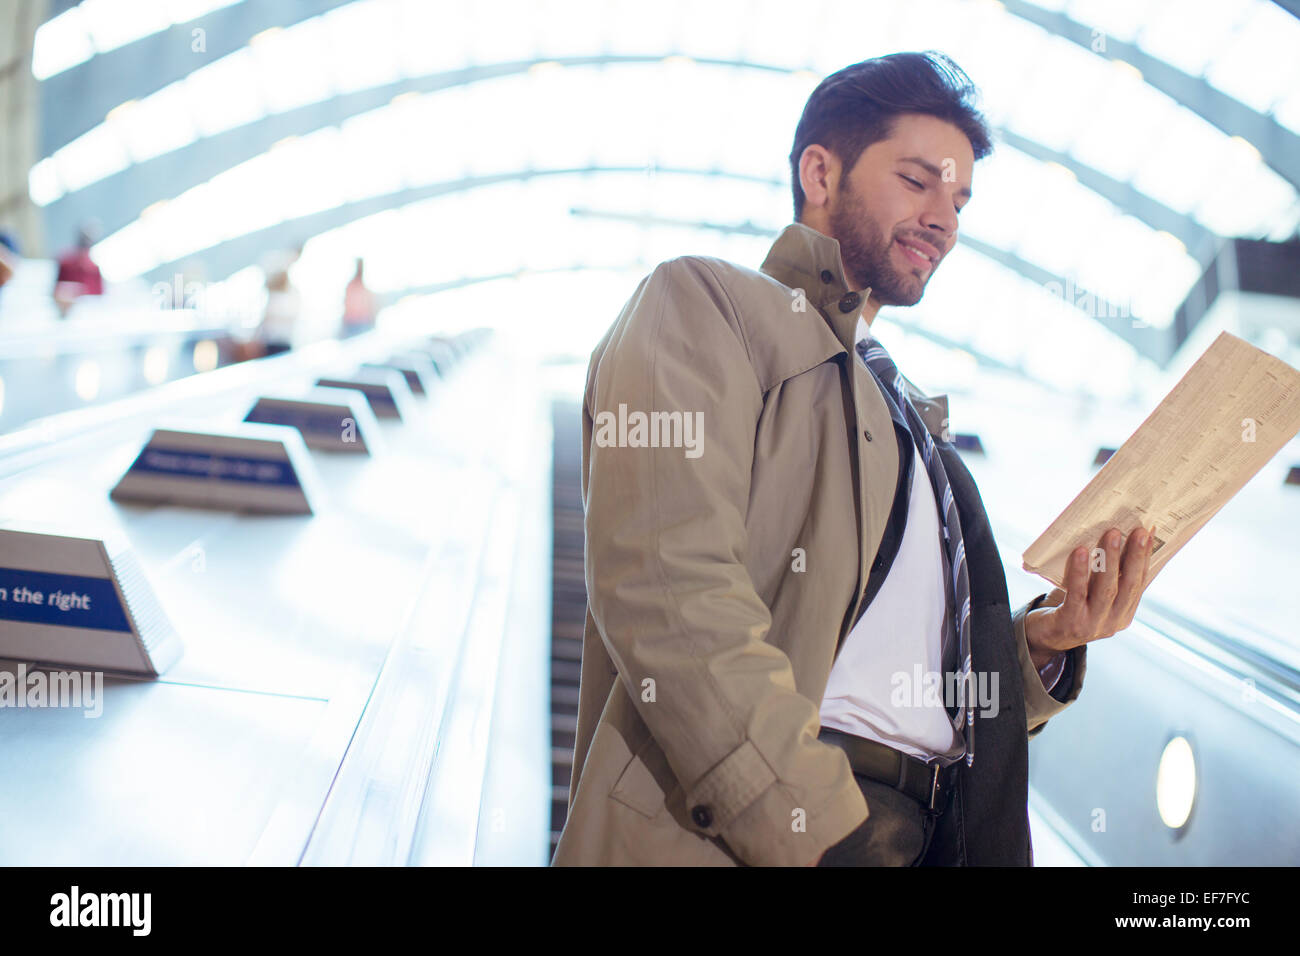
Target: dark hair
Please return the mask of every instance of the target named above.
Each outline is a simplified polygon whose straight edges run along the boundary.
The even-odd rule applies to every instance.
[[[795,219],[801,216],[805,198],[799,175],[799,162],[806,146],[817,143],[834,152],[843,164],[846,176],[866,147],[891,135],[896,116],[907,113],[928,114],[956,125],[970,140],[976,161],[993,151],[987,122],[975,105],[979,93],[967,74],[946,55],[931,51],[892,54],[850,65],[825,78],[810,95],[795,132],[794,145],[790,156]]]

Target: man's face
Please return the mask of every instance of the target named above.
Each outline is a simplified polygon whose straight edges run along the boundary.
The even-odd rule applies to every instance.
[[[956,242],[959,209],[969,200],[974,156],[969,140],[956,126],[928,115],[906,114],[896,118],[891,136],[866,148],[830,197],[828,215],[830,234],[839,241],[843,263],[851,281],[871,287],[873,297],[883,304],[909,306],[917,303],[936,268]]]

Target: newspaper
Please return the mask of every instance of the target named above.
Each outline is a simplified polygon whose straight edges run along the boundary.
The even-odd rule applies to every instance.
[[[1107,529],[1115,527],[1126,535],[1137,527],[1155,528],[1149,572],[1149,580],[1300,430],[1300,373],[1283,361],[1223,331],[1158,406],[1023,555],[1023,567],[1062,588],[1067,558],[1073,549],[1084,544],[1091,552]]]

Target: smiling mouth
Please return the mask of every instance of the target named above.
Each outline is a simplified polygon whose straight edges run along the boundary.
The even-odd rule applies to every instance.
[[[896,242],[901,249],[905,259],[918,266],[932,269],[935,261],[925,252],[920,249],[901,240],[896,240]]]

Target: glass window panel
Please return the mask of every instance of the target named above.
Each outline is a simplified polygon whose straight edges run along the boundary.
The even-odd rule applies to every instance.
[[[1223,134],[1191,111],[1177,106],[1163,117],[1149,151],[1143,156],[1133,180],[1134,187],[1178,210],[1191,210],[1213,184],[1203,158],[1214,153],[1225,139]]]
[[[666,53],[683,53],[681,21],[684,15],[684,0],[667,0],[650,9],[640,0],[612,0],[604,5],[607,49],[609,53],[619,55],[639,55],[662,56]]]
[[[153,250],[151,234],[143,221],[137,220],[95,244],[91,254],[108,282],[118,282],[137,276],[156,267],[160,260]]]
[[[421,104],[418,122],[423,126],[423,132],[415,134],[429,142],[429,147],[407,157],[407,169],[413,163],[417,163],[415,175],[411,177],[414,182],[442,182],[460,179],[466,172],[476,119],[471,109],[467,87],[454,87],[425,97]]]
[[[818,26],[821,21],[821,2],[804,2],[799,9],[799,15],[791,15],[791,6],[783,0],[760,0],[752,5],[746,21],[748,26],[741,38],[740,54],[746,61],[798,69],[806,68],[809,64],[809,52],[819,41]]]
[[[194,71],[184,80],[190,100],[190,112],[203,136],[209,136],[256,120],[266,115],[266,105],[257,77],[256,66],[251,50],[242,49]]]
[[[604,54],[605,18],[605,4],[599,0],[535,0],[530,6],[536,6],[539,12],[534,22],[535,30],[534,39],[538,56],[556,58]]]
[[[482,64],[532,60],[537,58],[538,50],[536,41],[538,20],[543,11],[541,4],[527,0],[477,0],[470,5],[471,16],[472,58],[474,63]]]
[[[1260,113],[1267,112],[1280,95],[1296,89],[1297,68],[1300,64],[1300,20],[1274,2],[1255,3],[1254,12],[1248,17],[1237,32],[1220,45],[1205,77],[1216,87]]]
[[[383,108],[350,118],[342,123],[338,148],[341,152],[339,177],[343,180],[343,194],[354,199],[397,191],[405,186],[400,150],[394,148],[394,144],[402,140],[401,114]]]
[[[39,206],[44,206],[62,197],[64,191],[59,176],[56,162],[50,158],[45,158],[33,165],[29,172],[29,194],[33,202]]]
[[[41,81],[87,60],[95,54],[95,48],[88,33],[82,11],[77,7],[73,7],[37,27],[34,37],[32,68],[33,75]]]
[[[83,16],[83,20],[98,52],[107,52],[132,41],[167,28],[173,23],[164,0],[82,0],[79,6]]]
[[[1123,182],[1135,175],[1145,156],[1157,147],[1159,138],[1164,135],[1176,107],[1172,101],[1141,81],[1133,71],[1097,59],[1093,68],[1084,75],[1089,78],[1078,86],[1094,93],[1092,102],[1079,108],[1077,133],[1070,142],[1070,152],[1078,160]]]
[[[469,31],[470,13],[468,4],[433,4],[423,0],[403,0],[397,9],[396,18],[398,32],[396,37],[395,58],[406,76],[418,76],[459,69],[467,65],[469,57]]]
[[[1028,78],[1037,68],[1031,57],[1025,56],[1006,56],[1002,51],[1008,48],[1019,50],[1037,50],[1047,34],[1041,28],[1018,17],[1006,15],[996,3],[961,3],[952,18],[961,25],[960,38],[948,51],[978,86],[982,95],[982,105],[991,124],[995,126],[1007,123],[1009,115],[1019,100]],[[919,48],[928,48],[929,44],[921,42]]]
[[[190,113],[190,99],[186,82],[180,81],[164,88],[156,93],[130,105],[119,113],[110,114],[108,125],[116,127],[127,146],[133,161],[140,162],[195,142],[196,132]]]
[[[1043,34],[1038,45],[1025,50],[1025,58],[1034,65],[1022,79],[1023,85],[1015,96],[1007,113],[1007,125],[1054,149],[1067,151],[1080,132],[1080,119],[1094,115],[1095,107],[1090,98],[1093,91],[1090,84],[1078,82],[1078,76],[1093,77],[1105,83],[1105,70],[1098,71],[1099,62],[1091,53],[1064,39]]]
[[[116,130],[101,124],[71,142],[56,152],[54,156],[61,180],[69,193],[126,168],[129,161],[124,145]]]
[[[397,10],[392,4],[369,0],[343,5],[321,16],[324,28],[317,36],[317,55],[326,63],[340,92],[348,92],[394,82],[401,77],[401,63],[392,54],[397,21]]]
[[[1246,235],[1258,237],[1268,232],[1281,212],[1295,199],[1295,190],[1275,173],[1263,165],[1256,150],[1241,140],[1233,139],[1222,143],[1204,157],[1205,166],[1211,174],[1194,213],[1197,219],[1220,235]]]
[[[327,98],[332,94],[331,73],[341,77],[347,72],[346,55],[330,58],[326,30],[320,17],[297,24],[287,29],[261,34],[251,42],[252,59],[268,112],[277,113]]]
[[[1225,39],[1233,36],[1242,22],[1253,12],[1257,0],[1229,3],[1218,0],[1179,0],[1172,3],[1167,2],[1157,8],[1155,15],[1137,37],[1137,45],[1146,52],[1176,67],[1191,76],[1200,76],[1211,59],[1222,51]]]

